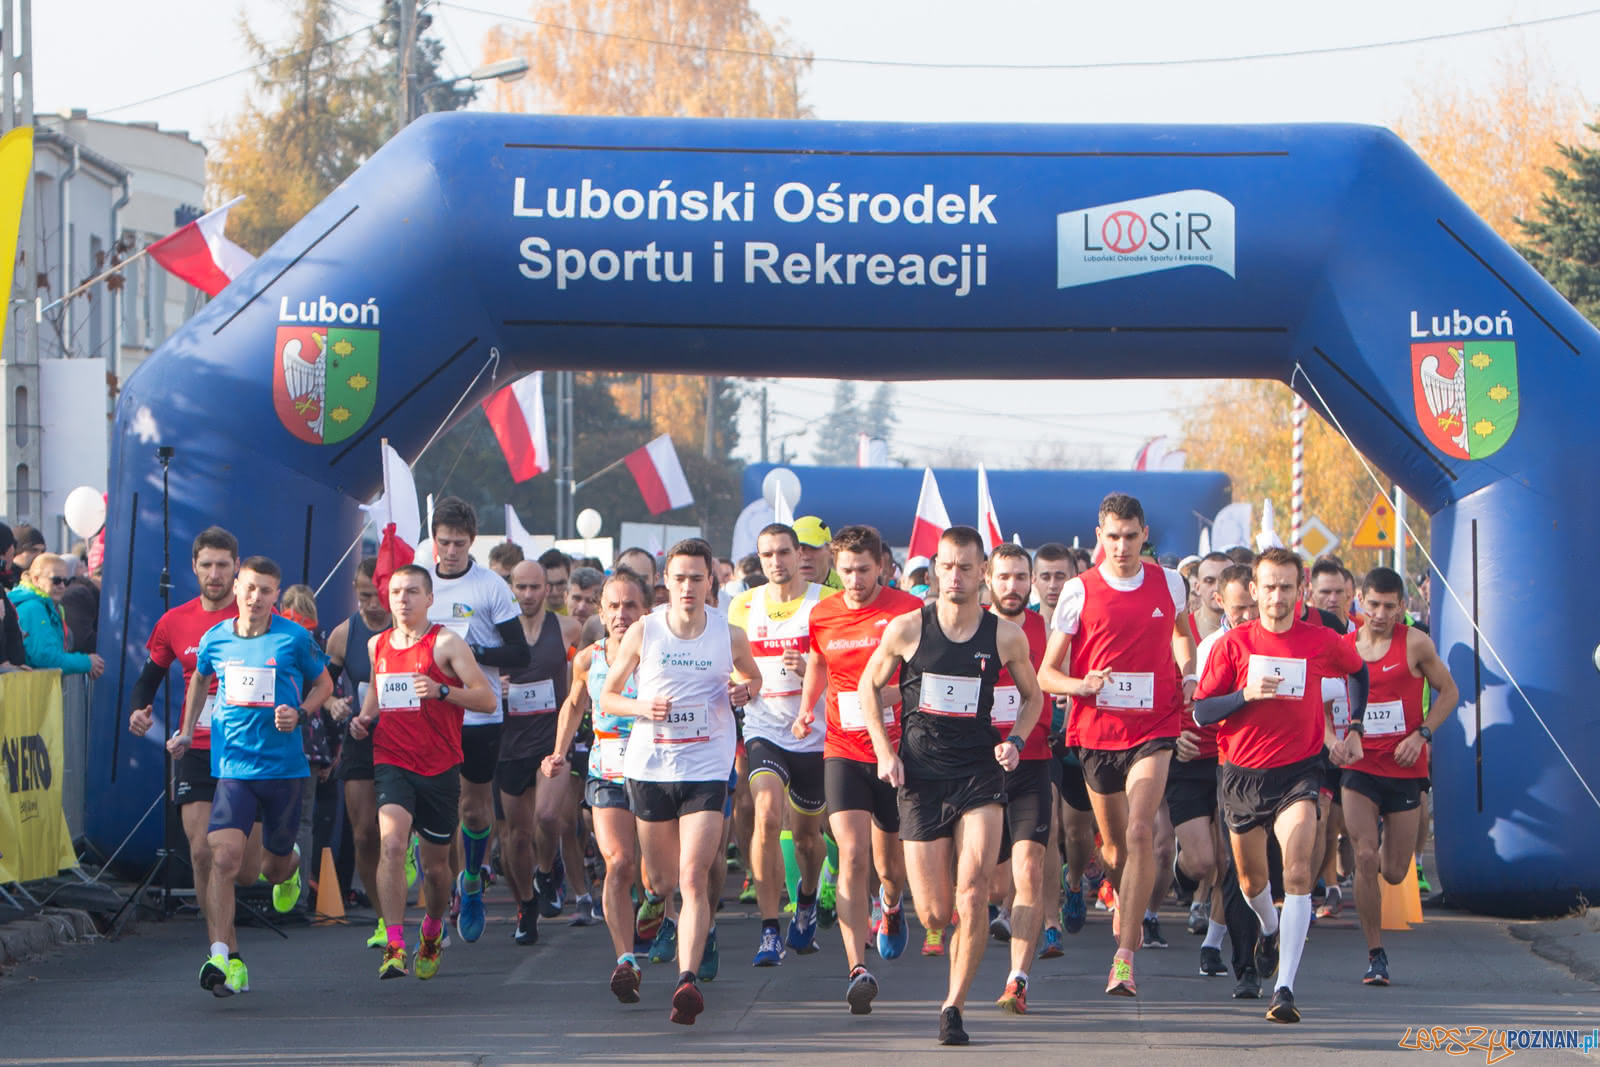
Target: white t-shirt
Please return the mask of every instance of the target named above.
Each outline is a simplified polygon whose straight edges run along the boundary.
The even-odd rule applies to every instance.
[[[1064,586],[1051,621],[1051,630],[1069,635],[1077,634],[1086,591],[1081,577],[1074,577]],[[1163,568],[1172,600],[1175,618],[1187,610],[1187,596],[1184,580],[1176,571]],[[1132,578],[1123,578],[1110,573],[1103,563],[1099,569],[1100,576],[1111,588],[1120,592],[1131,592],[1141,588],[1145,575],[1143,565]]]
[[[433,571],[433,604],[429,611],[429,622],[443,625],[469,644],[487,648],[501,647],[504,643],[497,629],[498,625],[518,617],[519,610],[504,579],[473,561],[466,572],[455,578],[443,578]],[[487,668],[484,673],[495,696],[495,710],[491,713],[464,711],[463,724],[467,726],[498,723],[504,720],[500,700],[500,675],[497,669]]]

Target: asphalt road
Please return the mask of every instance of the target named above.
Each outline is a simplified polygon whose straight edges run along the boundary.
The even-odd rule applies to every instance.
[[[607,992],[613,958],[604,931],[547,920],[533,949],[513,944],[510,904],[501,890],[482,940],[449,948],[435,980],[378,981],[378,952],[361,947],[372,920],[341,927],[294,928],[286,941],[261,928],[240,931],[253,991],[220,1001],[198,988],[197,973],[206,951],[204,930],[194,918],[142,924],[120,940],[73,947],[0,978],[0,1063],[364,1064],[391,1063],[810,1063],[847,1054],[855,1064],[907,1062],[904,1058],[1001,1053],[1037,1062],[1127,1062],[1130,1056],[1156,1062],[1305,1064],[1361,1052],[1363,1063],[1494,1062],[1478,1051],[1463,1058],[1400,1048],[1409,1027],[1594,1028],[1600,1025],[1600,988],[1537,956],[1500,921],[1443,913],[1388,939],[1394,985],[1384,990],[1363,987],[1364,946],[1352,912],[1314,926],[1297,987],[1304,1023],[1289,1027],[1264,1021],[1265,1001],[1232,1001],[1233,979],[1197,975],[1199,938],[1186,935],[1176,911],[1165,917],[1170,950],[1138,953],[1136,1001],[1103,995],[1113,947],[1107,914],[1095,912],[1062,959],[1034,963],[1027,1017],[1006,1016],[993,1006],[1007,974],[1006,946],[990,941],[966,1018],[970,1050],[942,1049],[934,1042],[947,961],[915,955],[922,931],[913,923],[913,948],[897,962],[870,961],[883,989],[870,1016],[851,1017],[843,1001],[844,967],[837,931],[823,932],[823,951],[759,971],[748,966],[760,929],[755,917],[731,900],[719,919],[722,974],[705,988],[707,1011],[691,1029],[667,1022],[673,967],[647,964],[642,1004],[622,1007]],[[1529,1050],[1513,1054],[1520,1064],[1581,1061],[1577,1054]]]

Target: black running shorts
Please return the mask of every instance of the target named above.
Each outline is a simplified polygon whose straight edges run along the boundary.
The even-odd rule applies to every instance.
[[[1004,771],[997,765],[976,775],[952,779],[907,779],[899,791],[900,824],[902,841],[925,842],[953,836],[955,825],[966,812],[990,805],[1005,805],[1006,799]]]
[[[827,810],[831,813],[850,811],[868,811],[878,829],[887,833],[899,833],[900,815],[895,789],[877,776],[877,763],[831,756],[824,760],[824,789]]]
[[[822,752],[792,752],[763,737],[748,737],[745,742],[748,771],[747,780],[754,783],[758,775],[770,774],[776,776],[786,790],[791,804],[800,814],[819,815],[826,807],[823,758]]]
[[[1125,792],[1127,776],[1136,762],[1164,751],[1176,751],[1176,738],[1153,738],[1132,748],[1123,750],[1110,750],[1079,747],[1078,752],[1086,784],[1089,789],[1102,795],[1110,795]]]
[[[1215,757],[1183,761],[1173,759],[1169,767],[1165,799],[1173,826],[1177,827],[1195,819],[1210,819],[1215,816],[1218,802],[1218,763]]]
[[[460,769],[460,776],[473,784],[487,784],[493,782],[498,761],[502,723],[490,723],[478,725],[467,725],[462,728],[462,743],[463,759]]]
[[[1221,769],[1221,804],[1226,825],[1230,833],[1243,833],[1260,826],[1270,826],[1276,817],[1294,803],[1307,799],[1315,808],[1324,778],[1323,760],[1320,754],[1286,766],[1258,769],[1246,768],[1224,763]]]
[[[395,805],[404,808],[412,817],[414,830],[424,839],[432,843],[446,845],[453,840],[459,817],[460,774],[458,767],[434,776],[426,776],[392,764],[377,764],[373,770],[378,806]]]
[[[1342,771],[1341,787],[1369,799],[1377,806],[1380,815],[1414,810],[1420,807],[1424,779],[1417,777],[1398,778],[1374,775],[1363,771],[1346,769]]]

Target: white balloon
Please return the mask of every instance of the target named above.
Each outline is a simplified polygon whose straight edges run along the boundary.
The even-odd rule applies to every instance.
[[[585,539],[595,538],[600,532],[602,525],[602,515],[593,508],[586,508],[576,516],[575,523],[578,534]]]
[[[775,467],[763,478],[762,489],[763,497],[770,506],[776,507],[778,487],[781,483],[783,495],[791,510],[797,509],[801,498],[801,489],[799,477],[790,469],[783,467]]]
[[[106,515],[105,501],[101,490],[88,486],[80,486],[69,493],[64,506],[64,516],[69,527],[77,536],[87,539],[96,535],[104,527]]]

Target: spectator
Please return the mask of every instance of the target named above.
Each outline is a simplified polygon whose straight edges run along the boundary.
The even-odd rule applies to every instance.
[[[7,595],[15,607],[22,632],[27,665],[38,668],[56,668],[67,674],[87,673],[91,679],[98,678],[105,670],[105,661],[97,654],[71,651],[59,603],[67,584],[67,564],[60,556],[40,551],[30,556],[30,564],[17,588]]]
[[[520,546],[509,540],[496,545],[490,550],[488,567],[509,583],[511,574],[516,565],[524,561],[524,553]]]
[[[12,561],[19,573],[26,572],[35,557],[46,550],[44,538],[38,529],[30,525],[22,524],[15,527],[15,550]]]
[[[9,525],[0,521],[0,591],[8,591],[16,586],[20,578],[20,569],[16,567],[13,561],[16,547],[15,537]]]
[[[98,565],[85,574],[70,579],[61,598],[60,605],[67,630],[71,652],[95,652],[97,644],[97,629],[101,590],[101,572]]]
[[[20,573],[12,563],[15,547],[15,539],[10,527],[0,521],[0,671],[11,669],[25,669],[26,658],[22,635],[15,608],[5,593],[16,586],[20,578]]]

